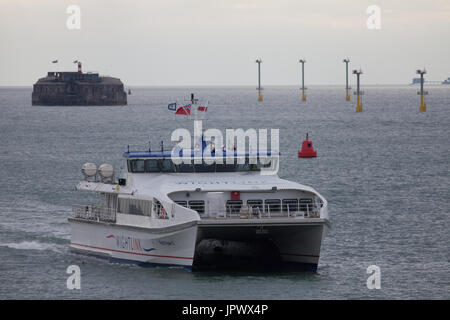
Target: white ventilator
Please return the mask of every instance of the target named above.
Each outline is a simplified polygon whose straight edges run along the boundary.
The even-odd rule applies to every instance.
[[[81,170],[85,178],[91,177],[96,175],[97,173],[97,168],[96,164],[92,163],[85,163],[82,167],[82,169]]]
[[[114,169],[112,165],[108,164],[101,164],[98,169],[98,173],[99,173],[101,177],[106,178],[111,178],[114,174]]]

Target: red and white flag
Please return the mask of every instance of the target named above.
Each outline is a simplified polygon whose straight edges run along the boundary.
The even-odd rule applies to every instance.
[[[175,114],[182,115],[190,115],[191,113],[191,105],[189,104],[190,105],[185,105],[180,107],[176,110]]]

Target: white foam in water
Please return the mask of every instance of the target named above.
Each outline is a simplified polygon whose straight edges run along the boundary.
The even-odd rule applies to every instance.
[[[16,243],[0,243],[0,246],[7,247],[15,249],[24,250],[36,250],[43,251],[48,250],[60,253],[62,252],[62,247],[63,246],[54,244],[38,242],[39,241],[22,241],[24,242]]]
[[[51,234],[58,238],[65,239],[70,239],[70,232],[69,225],[66,218],[71,215],[71,211],[70,206],[64,206],[56,205],[34,200],[20,200],[17,204],[17,208],[10,208],[10,203],[6,202],[5,204],[0,203],[0,209],[4,215],[2,218],[2,228],[18,231],[23,231],[28,232],[31,228],[35,231],[46,235]]]

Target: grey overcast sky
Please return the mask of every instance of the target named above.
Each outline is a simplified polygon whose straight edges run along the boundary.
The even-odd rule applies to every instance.
[[[362,82],[368,84],[406,84],[414,77],[416,68],[426,67],[428,80],[442,80],[450,76],[450,0],[389,0],[307,0],[69,0],[0,0],[0,86],[30,86],[48,71],[56,70],[56,65],[50,61],[58,59],[60,71],[75,71],[74,59],[83,61],[83,71],[94,71],[121,78],[126,85],[170,86],[175,85],[257,85],[257,58],[262,57],[262,85],[297,85],[300,80],[299,58],[306,58],[305,71],[307,84],[342,84],[345,79],[343,58],[350,57],[352,69],[361,67],[364,73]],[[81,30],[69,30],[65,24],[70,15],[66,13],[68,5],[78,5],[81,10]],[[372,4],[381,8],[381,30],[369,30],[365,24],[370,15],[365,11]]]

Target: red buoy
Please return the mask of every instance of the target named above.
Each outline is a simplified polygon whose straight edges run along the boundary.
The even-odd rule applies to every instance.
[[[308,134],[307,132],[306,138],[307,139],[302,142],[302,146],[301,151],[298,151],[298,157],[301,158],[307,158],[316,157],[317,155],[317,151],[314,150],[312,143],[313,142],[308,139]]]

